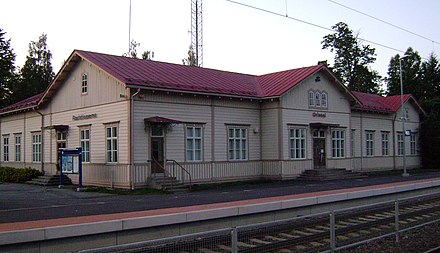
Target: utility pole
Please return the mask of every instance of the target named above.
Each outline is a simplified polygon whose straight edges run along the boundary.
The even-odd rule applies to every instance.
[[[202,12],[202,0],[191,0],[191,45],[195,53],[196,60],[197,66],[201,67],[202,65],[203,67],[203,45]]]

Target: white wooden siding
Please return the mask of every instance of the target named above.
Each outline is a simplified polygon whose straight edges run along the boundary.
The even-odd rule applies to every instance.
[[[279,140],[278,136],[279,132],[278,113],[278,108],[273,108],[271,109],[262,109],[261,117],[261,129],[260,129],[262,141],[262,160],[274,160],[279,159]]]
[[[128,94],[124,84],[120,83],[118,80],[99,69],[94,65],[85,60],[78,63],[70,73],[49,103],[50,110],[53,112],[60,112],[68,110],[90,107],[91,106],[109,103],[124,100],[127,98]],[[82,76],[85,72],[88,76],[88,90],[87,94],[82,94],[81,86],[82,82]]]
[[[335,82],[328,79],[328,74],[324,73],[324,71],[321,71],[309,77],[294,87],[289,91],[283,95],[281,100],[283,108],[287,108],[303,110],[322,111],[337,112],[350,113],[350,99],[348,94],[342,91]],[[314,108],[309,108],[308,97],[308,92],[311,90],[317,91],[315,90],[323,91],[327,92],[328,96],[328,109]],[[315,79],[319,76],[321,81],[317,82],[316,83]]]

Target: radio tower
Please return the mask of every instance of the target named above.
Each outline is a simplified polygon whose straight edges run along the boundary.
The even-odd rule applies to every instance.
[[[202,0],[191,0],[191,45],[195,53],[196,60],[197,66],[202,67],[203,63],[203,42],[202,19]]]

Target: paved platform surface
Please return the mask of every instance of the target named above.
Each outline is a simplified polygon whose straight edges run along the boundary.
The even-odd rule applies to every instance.
[[[71,189],[63,189],[17,184],[0,184],[0,231],[8,231],[75,224],[159,215],[244,205],[246,205],[301,198],[372,189],[436,180],[440,180],[440,172],[413,174],[407,178],[397,175],[378,176],[359,179],[341,180],[325,182],[302,182],[294,180],[280,182],[250,185],[244,185],[218,190],[208,190],[185,193],[149,195],[116,195],[96,193],[76,192]]]

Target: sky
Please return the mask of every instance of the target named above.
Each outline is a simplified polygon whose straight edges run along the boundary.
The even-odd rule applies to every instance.
[[[345,23],[362,38],[403,51],[411,46],[426,58],[433,52],[440,57],[440,20],[438,16],[440,0],[371,0],[367,1],[345,0],[234,0],[241,3],[282,14],[278,16],[246,7],[224,0],[203,0],[203,67],[256,75],[313,65],[323,60],[333,63],[334,54],[327,50],[322,49],[321,41],[330,31],[296,21],[290,18],[302,20],[328,28],[341,21]],[[121,55],[128,51],[129,41],[129,10],[130,0],[37,0],[1,0],[0,28],[6,32],[6,39],[11,39],[11,45],[16,55],[16,67],[22,67],[27,56],[29,42],[36,41],[43,32],[48,35],[48,46],[52,53],[52,65],[56,74],[74,49]],[[188,48],[191,42],[191,0],[131,0],[131,38],[139,43],[138,52],[149,50],[154,52],[154,60],[180,64],[187,55]],[[382,75],[386,76],[390,58],[400,52],[369,43],[376,50],[377,60],[371,67]],[[400,30],[358,13],[340,6],[332,1],[345,5],[423,36],[428,40]]]

